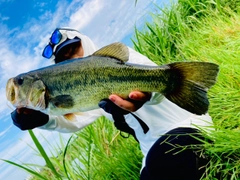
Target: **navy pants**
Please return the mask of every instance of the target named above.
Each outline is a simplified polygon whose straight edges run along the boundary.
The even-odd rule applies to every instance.
[[[165,135],[160,137],[151,148],[148,153],[146,159],[146,164],[141,173],[140,180],[199,180],[205,171],[205,167],[208,161],[204,158],[199,156],[198,150],[192,149],[189,145],[201,144],[201,142],[192,136],[194,136],[203,139],[198,130],[191,128],[177,128],[170,131]],[[184,147],[189,147],[185,149]]]

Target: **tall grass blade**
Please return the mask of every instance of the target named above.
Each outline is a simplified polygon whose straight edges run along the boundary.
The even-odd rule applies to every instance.
[[[67,170],[66,165],[65,161],[66,162],[65,158],[67,153],[67,150],[69,146],[71,140],[73,136],[73,134],[69,139],[64,150],[63,159],[63,165],[65,173],[66,174],[68,179],[71,180],[69,176]]]
[[[137,4],[138,0],[135,0],[135,7]]]
[[[32,170],[31,169],[24,166],[11,161],[3,159],[0,159],[8,163],[18,167],[28,172],[33,175],[34,175],[39,178],[44,180],[48,180],[47,179],[37,172]]]
[[[46,163],[47,167],[49,167],[55,175],[55,176],[60,178],[61,177],[56,170],[54,166],[47,155],[44,149],[36,137],[32,130],[28,130],[29,133],[33,141],[40,153],[44,159]]]

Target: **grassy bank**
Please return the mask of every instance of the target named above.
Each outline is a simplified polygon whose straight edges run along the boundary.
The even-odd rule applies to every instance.
[[[193,1],[182,0],[168,9],[160,9],[160,15],[153,15],[154,23],[147,24],[146,31],[142,32],[136,31],[135,48],[159,64],[163,64],[175,61],[204,61],[216,63],[220,65],[220,72],[217,84],[209,91],[210,107],[209,112],[213,119],[217,131],[213,132],[210,137],[214,142],[214,144],[205,143],[206,154],[211,158],[207,172],[207,179],[211,180],[214,179],[240,179],[240,163],[239,159],[240,155],[240,145],[238,141],[240,137],[239,125],[240,121],[240,63],[239,58],[240,52],[239,48],[240,30],[240,15],[238,12],[238,1]]]
[[[178,3],[162,9],[158,7],[158,14],[152,14],[153,22],[150,23],[146,22],[145,30],[141,31],[136,30],[133,40],[135,49],[141,53],[147,56],[159,65],[177,61],[204,61],[216,63],[220,65],[220,72],[217,84],[209,91],[210,107],[209,112],[212,117],[215,124],[216,131],[211,134],[211,138],[215,143],[205,143],[206,154],[211,160],[208,166],[207,177],[208,180],[219,179],[240,179],[240,145],[238,141],[240,138],[239,123],[240,125],[240,59],[240,17],[237,0],[214,0],[210,1],[202,0],[179,0]],[[70,140],[68,146],[61,149],[63,153],[56,158],[50,158],[51,165],[43,166],[41,173],[35,174],[32,179],[83,179],[96,180],[109,179],[113,180],[126,179],[139,179],[139,174],[142,156],[138,145],[132,137],[126,139],[121,137],[119,133],[111,123],[102,117],[95,123],[76,134],[76,136]],[[43,152],[42,157],[46,156]]]

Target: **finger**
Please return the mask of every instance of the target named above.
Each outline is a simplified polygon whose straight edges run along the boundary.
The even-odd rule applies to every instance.
[[[114,95],[110,95],[109,98],[112,102],[121,108],[127,111],[133,112],[136,111],[136,107],[135,107],[134,103],[131,102],[127,100],[125,100],[118,96],[113,94]]]
[[[129,94],[129,98],[134,100],[141,101],[146,101],[150,100],[151,97],[151,93],[138,91],[133,91]]]
[[[22,114],[24,112],[24,108],[17,108],[16,110],[18,114]]]
[[[18,108],[17,111],[17,113],[22,114],[32,114],[34,110],[25,108]]]

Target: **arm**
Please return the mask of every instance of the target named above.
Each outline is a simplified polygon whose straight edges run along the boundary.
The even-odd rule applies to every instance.
[[[94,122],[97,118],[101,117],[102,115],[101,111],[99,109],[95,109],[97,110],[94,110],[86,112],[74,114],[74,116],[75,116],[73,120],[69,120],[64,117],[65,116],[55,116],[51,115],[50,114],[48,123],[38,128],[42,129],[53,130],[64,133],[74,132],[78,131]]]
[[[27,130],[37,128],[37,127],[42,129],[59,131],[60,132],[75,132],[81,129],[95,121],[98,117],[102,116],[102,114],[100,110],[99,109],[79,114],[79,113],[74,115],[74,119],[71,121],[67,120],[64,116],[50,116],[38,111],[25,108],[15,109],[11,114],[12,120],[13,120],[13,124],[22,130]]]

